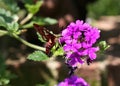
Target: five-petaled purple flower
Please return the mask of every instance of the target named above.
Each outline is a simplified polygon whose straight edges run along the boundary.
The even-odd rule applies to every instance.
[[[100,37],[100,31],[96,28],[91,26],[87,23],[82,22],[84,21],[77,20],[76,23],[69,23],[71,24],[67,26],[67,28],[62,31],[62,37],[60,39],[60,43],[64,43],[64,44],[63,48],[66,54],[66,58],[68,59],[68,64],[72,66],[76,66],[78,63],[82,63],[80,64],[84,63],[84,58],[86,58],[86,59],[88,63],[88,64],[94,60],[95,58],[96,60],[96,52],[100,49],[97,47],[93,47],[93,46],[98,38]]]
[[[70,77],[65,79],[64,81],[59,83],[57,86],[89,86],[86,81],[82,78],[76,77],[78,76],[72,75],[74,76],[70,76]]]

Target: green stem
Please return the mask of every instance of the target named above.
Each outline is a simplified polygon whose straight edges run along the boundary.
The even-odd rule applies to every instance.
[[[28,42],[25,40],[19,37],[18,35],[14,34],[13,35],[14,39],[15,38],[24,44],[32,48],[39,50],[45,51],[45,48],[38,46]],[[0,30],[0,36],[7,35],[9,34],[8,31],[2,30]]]
[[[4,30],[0,30],[0,36],[2,36],[8,34],[8,32]]]
[[[32,48],[40,50],[45,51],[45,48],[32,44],[19,37],[18,35],[14,34],[13,33],[13,37],[14,37],[21,42],[26,45]]]
[[[33,16],[34,15],[30,13],[19,23],[22,25],[23,25],[30,20]]]

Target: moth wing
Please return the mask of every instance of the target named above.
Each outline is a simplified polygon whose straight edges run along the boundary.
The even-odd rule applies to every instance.
[[[55,42],[56,36],[52,34],[46,29],[44,27],[37,24],[34,24],[34,28],[35,28],[38,33],[39,31],[39,33],[42,37],[43,39],[47,41],[45,45],[46,49],[46,54],[50,54],[49,53],[51,49],[55,44]]]

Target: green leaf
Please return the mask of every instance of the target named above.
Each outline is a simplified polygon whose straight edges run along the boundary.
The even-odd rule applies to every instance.
[[[100,49],[99,52],[101,53],[105,53],[103,52],[111,46],[107,44],[106,41],[101,41],[101,43],[100,41],[98,45]]]
[[[10,23],[15,22],[18,18],[18,16],[16,15],[12,15],[11,12],[6,10],[2,8],[0,8],[0,26],[2,26],[6,28],[7,28],[7,24]]]
[[[13,79],[18,77],[14,74],[13,74],[9,71],[7,71],[6,68],[2,74],[0,74],[0,86],[4,86],[5,85],[6,86],[8,83],[9,85],[10,79]]]
[[[42,42],[46,42],[38,32],[37,31],[38,39]]]
[[[0,26],[4,27],[7,31],[8,29],[8,32],[17,34],[21,33],[17,30],[19,29],[19,24],[18,23],[14,21],[16,16],[11,14],[10,11],[6,11],[5,9],[0,8]],[[1,31],[0,36],[6,35],[5,34],[7,33],[4,34],[4,31]],[[2,32],[3,32],[3,33],[2,34]]]
[[[1,78],[0,81],[0,85],[2,86],[6,85],[11,81],[9,79],[5,78]]]
[[[32,21],[31,22],[27,24],[22,26],[22,28],[29,28],[33,27],[34,22],[35,23],[41,25],[50,25],[58,23],[57,22],[57,20],[52,18],[46,17],[48,18],[38,17],[34,17]]]
[[[10,11],[10,12],[14,13],[18,12],[20,8],[18,7],[17,2],[16,0],[0,0],[1,4],[0,2],[0,8],[3,8]]]
[[[52,18],[47,17],[47,18],[44,19],[45,22],[51,25],[54,24],[58,23],[57,22],[57,20]]]
[[[43,24],[44,25],[48,24],[49,25],[56,24],[57,22],[57,20],[49,17],[43,18],[45,17],[34,17],[33,22],[34,20],[37,24],[42,25]]]
[[[54,55],[55,56],[59,56],[60,54],[60,56],[64,55],[64,51],[62,46],[61,48],[58,42],[55,42],[57,43],[53,46],[52,50],[51,50]]]
[[[18,31],[19,27],[19,24],[17,22],[13,22],[9,23],[5,21],[3,17],[0,16],[0,26],[4,27],[7,31],[8,29],[8,32],[13,33],[19,34],[19,29]],[[2,36],[6,34],[7,34],[7,32],[2,30],[0,30],[0,36]]]
[[[33,20],[31,22],[22,26],[22,28],[32,28],[34,23],[41,25],[45,25],[45,23],[43,22],[37,22]]]
[[[27,8],[28,12],[34,14],[38,12],[40,8],[40,6],[42,6],[43,1],[39,1],[35,4],[30,5],[32,4],[26,4],[25,7]]]
[[[9,23],[13,21],[13,15],[11,15],[11,12],[2,8],[0,8],[0,16],[4,18],[5,22]]]
[[[44,53],[41,51],[36,51],[34,52],[27,57],[27,59],[37,61],[43,61],[48,59],[48,56]]]
[[[18,28],[19,30],[19,24],[16,22],[11,22],[13,23],[8,23],[7,26],[7,30],[12,33],[19,33]]]
[[[60,54],[60,56],[64,55],[64,52],[62,47],[59,47],[54,53],[53,51],[54,55],[55,56],[59,56]]]
[[[3,17],[0,16],[0,26],[4,27],[5,29],[7,26],[7,25]]]

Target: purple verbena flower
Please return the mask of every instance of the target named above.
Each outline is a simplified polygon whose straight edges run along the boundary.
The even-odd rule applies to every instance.
[[[91,26],[87,23],[83,23],[83,21],[77,20],[76,23],[69,23],[71,24],[67,26],[67,28],[62,31],[62,37],[60,39],[60,43],[64,43],[64,44],[63,48],[66,54],[66,58],[70,60],[68,62],[71,66],[75,66],[79,63],[82,63],[80,64],[84,63],[84,58],[86,58],[86,61],[89,57],[90,61],[94,61],[92,60],[96,59],[96,52],[100,49],[97,47],[93,47],[93,46],[96,42],[97,40],[100,36],[100,31],[96,28]]]
[[[57,86],[89,86],[87,82],[82,78],[80,78],[74,75],[70,76],[70,77],[65,79],[64,81],[59,83]]]

